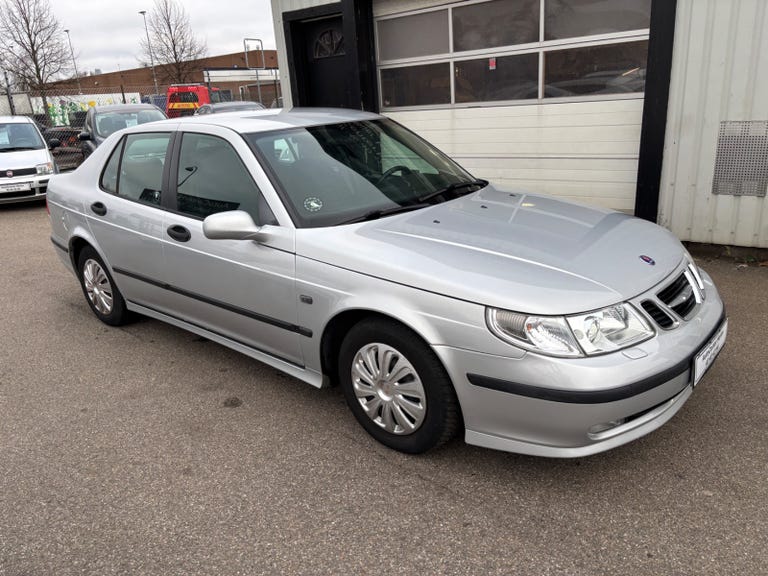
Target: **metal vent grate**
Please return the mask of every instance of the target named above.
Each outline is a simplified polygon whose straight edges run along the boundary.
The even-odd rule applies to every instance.
[[[768,189],[768,121],[725,121],[720,123],[712,191],[712,194],[765,197]]]
[[[685,274],[681,274],[678,278],[658,294],[658,298],[673,310],[683,319],[692,311],[696,304],[694,290]]]
[[[654,302],[650,300],[644,300],[641,304],[644,309],[660,327],[668,329],[674,326],[674,320]]]

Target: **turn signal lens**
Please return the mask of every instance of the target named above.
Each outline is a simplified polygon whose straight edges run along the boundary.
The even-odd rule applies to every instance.
[[[489,308],[486,314],[488,326],[493,333],[502,339],[530,350],[554,356],[573,357],[582,355],[571,331],[562,317],[530,316],[504,310]]]

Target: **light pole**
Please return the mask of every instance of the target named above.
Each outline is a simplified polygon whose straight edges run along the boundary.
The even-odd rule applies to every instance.
[[[70,30],[68,29],[63,30],[67,35],[72,59],[76,78],[78,87],[79,94],[82,94],[82,91],[79,76],[76,65],[76,61],[71,41]]]
[[[153,57],[151,45],[146,19],[146,10],[139,11],[144,20],[145,31],[147,36],[148,48],[149,53],[154,86],[155,90],[155,94],[158,95],[159,91],[156,77]]]

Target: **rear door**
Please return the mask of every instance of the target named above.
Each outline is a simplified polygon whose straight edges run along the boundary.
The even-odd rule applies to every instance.
[[[100,189],[85,207],[90,229],[115,278],[116,283],[127,300],[155,308],[162,301],[164,294],[160,287],[164,281],[161,241],[164,221],[161,201],[168,188],[164,173],[173,137],[173,131],[159,132],[126,134],[114,149],[100,177]]]
[[[294,228],[290,225],[279,225],[261,190],[272,187],[252,153],[239,135],[227,129],[211,126],[195,126],[179,134],[170,177],[175,203],[166,214],[162,232],[164,255],[164,270],[173,300],[172,313],[178,317],[246,345],[298,365],[302,364],[300,341],[307,332],[297,325],[297,303],[295,283]],[[209,240],[203,234],[203,219],[210,214],[229,210],[244,210],[269,233],[267,241]]]

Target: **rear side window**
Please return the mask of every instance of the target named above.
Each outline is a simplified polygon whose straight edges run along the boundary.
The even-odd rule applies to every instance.
[[[163,172],[171,135],[167,133],[151,133],[149,134],[133,134],[127,135],[113,153],[102,174],[101,185],[104,190],[132,200],[160,206],[161,201]]]
[[[118,146],[116,146],[102,174],[100,185],[103,190],[115,194],[117,193],[117,188],[119,168],[119,164],[123,146],[124,140],[121,140]]]

